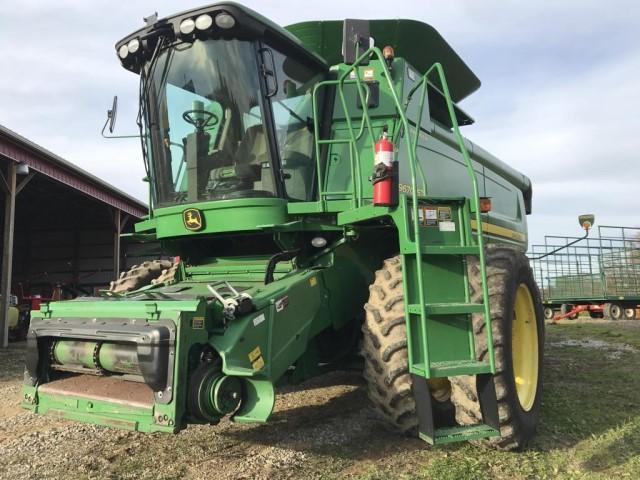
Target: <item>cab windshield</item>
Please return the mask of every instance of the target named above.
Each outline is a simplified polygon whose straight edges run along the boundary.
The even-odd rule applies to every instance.
[[[271,197],[276,195],[273,164],[269,151],[261,97],[255,44],[250,41],[210,39],[171,47],[161,52],[151,69],[144,118],[151,175],[153,179],[156,206],[211,200],[251,197]]]

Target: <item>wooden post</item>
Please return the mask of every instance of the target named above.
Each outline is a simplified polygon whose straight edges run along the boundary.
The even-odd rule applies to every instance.
[[[0,284],[0,291],[1,295],[0,302],[0,325],[1,347],[8,347],[8,331],[9,327],[8,316],[10,303],[11,287],[13,252],[16,187],[16,162],[9,161],[5,188],[5,204],[2,261],[2,268]]]
[[[118,209],[116,209],[114,215],[115,232],[114,237],[114,279],[118,279],[120,274],[120,270],[121,250],[120,245],[121,223],[121,211]]]

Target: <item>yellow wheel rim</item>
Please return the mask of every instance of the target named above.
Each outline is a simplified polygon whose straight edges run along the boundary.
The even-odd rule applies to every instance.
[[[532,296],[527,286],[523,283],[518,286],[516,293],[512,329],[512,353],[513,373],[519,402],[524,411],[529,411],[533,406],[536,396],[538,377],[538,361],[539,357],[537,324]]]

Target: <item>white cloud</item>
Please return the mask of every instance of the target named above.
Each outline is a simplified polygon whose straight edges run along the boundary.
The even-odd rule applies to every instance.
[[[640,177],[638,149],[640,98],[635,81],[640,68],[640,43],[636,37],[640,18],[640,1],[620,0],[613,5],[597,1],[530,2],[487,0],[464,0],[444,2],[350,2],[327,0],[295,8],[298,3],[282,0],[246,1],[247,5],[280,24],[323,18],[413,18],[433,24],[481,78],[484,86],[462,104],[478,122],[464,132],[477,143],[530,176],[534,185],[534,215],[529,218],[532,238],[539,239],[546,233],[577,234],[576,214],[592,209],[604,223],[640,224],[640,202],[634,192],[635,178]],[[98,135],[113,94],[120,95],[119,133],[135,132],[134,122],[137,106],[137,78],[119,66],[114,49],[115,42],[142,25],[142,17],[158,10],[161,17],[206,3],[201,0],[114,3],[110,1],[59,0],[53,3],[34,0],[6,0],[0,20],[3,74],[0,78],[0,119],[1,123],[145,201],[147,195],[138,143],[134,140],[104,140]]]

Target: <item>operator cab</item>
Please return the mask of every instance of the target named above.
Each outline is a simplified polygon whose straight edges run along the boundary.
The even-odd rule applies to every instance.
[[[280,197],[308,201],[313,195],[314,160],[313,155],[312,89],[314,85],[326,77],[328,68],[325,62],[307,50],[291,35],[250,10],[235,4],[225,3],[194,10],[156,21],[119,42],[116,47],[123,66],[141,75],[140,126],[146,163],[153,187],[153,202],[155,207],[226,199]]]

